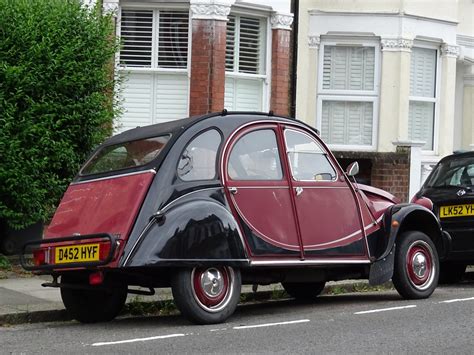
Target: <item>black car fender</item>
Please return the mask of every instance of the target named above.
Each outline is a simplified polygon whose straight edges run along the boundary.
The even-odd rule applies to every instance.
[[[439,256],[441,260],[449,249],[450,240],[446,234],[442,232],[439,222],[433,212],[420,205],[407,203],[393,205],[386,210],[383,219],[383,227],[382,232],[379,236],[381,242],[377,244],[376,250],[373,250],[374,262],[371,266],[369,280],[370,284],[379,284],[390,280],[393,275],[395,250],[397,241],[404,232],[411,231],[419,231],[425,233],[433,242],[437,250]]]
[[[180,202],[163,211],[159,211],[152,216],[133,249],[123,262],[123,266],[127,267],[148,266],[182,266],[223,265],[237,266],[248,263],[243,240],[237,223],[229,210],[225,206],[214,200],[203,198]]]

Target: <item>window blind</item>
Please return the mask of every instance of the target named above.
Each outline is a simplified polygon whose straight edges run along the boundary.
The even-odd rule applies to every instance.
[[[423,141],[426,143],[421,149],[428,150],[433,150],[434,132],[435,106],[436,96],[436,79],[437,51],[434,49],[414,47],[411,53],[410,78],[410,90],[409,119],[408,135],[410,140],[419,141]]]
[[[186,68],[187,64],[188,48],[188,39],[189,15],[187,12],[167,11],[160,11],[159,16],[158,67],[167,68]]]
[[[356,47],[334,46],[324,45],[323,66],[323,89],[328,90],[374,90],[375,56],[375,47]]]
[[[235,38],[236,24],[236,20],[235,16],[229,16],[228,18],[226,34],[226,71],[234,71],[234,66],[235,46],[236,45]]]
[[[236,111],[262,111],[262,90],[263,80],[259,79],[255,80],[254,79],[234,78],[226,78],[225,85],[225,100],[224,105],[226,109]]]
[[[343,101],[334,101],[324,100],[322,104],[321,134],[323,138],[328,144],[349,145],[372,145],[373,109],[373,102]]]
[[[128,67],[163,68],[186,68],[188,56],[189,13],[185,11],[170,11],[148,10],[122,9],[121,18],[121,34],[122,48],[120,52],[120,63]]]
[[[153,10],[131,10],[123,9],[121,16],[121,34],[122,48],[120,52],[120,63],[132,67],[151,67],[152,63],[153,24]]]
[[[227,25],[226,40],[226,70],[241,73],[258,74],[262,74],[263,70],[261,57],[264,50],[264,42],[262,39],[263,31],[263,27],[260,19],[248,17],[230,15]]]

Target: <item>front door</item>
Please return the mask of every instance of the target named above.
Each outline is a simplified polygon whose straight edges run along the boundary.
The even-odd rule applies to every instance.
[[[267,256],[276,255],[297,258],[301,257],[301,247],[296,228],[290,192],[290,187],[282,163],[284,156],[278,147],[279,136],[277,124],[262,124],[249,127],[238,133],[231,141],[229,147],[224,154],[224,169],[225,185],[235,213],[239,218],[246,240],[247,245],[252,256]]]
[[[362,259],[367,260],[367,251],[365,238],[362,228],[358,205],[353,191],[345,179],[337,165],[332,162],[323,145],[313,136],[298,128],[287,127],[283,130],[291,181],[305,258],[324,257],[333,257]]]

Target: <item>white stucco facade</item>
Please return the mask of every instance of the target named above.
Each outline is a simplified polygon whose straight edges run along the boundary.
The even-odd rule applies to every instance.
[[[393,152],[396,148],[396,142],[425,141],[421,154],[422,166],[420,180],[429,172],[428,163],[432,164],[455,150],[474,148],[474,2],[470,0],[388,0],[384,1],[354,0],[301,0],[299,4],[296,109],[297,117],[311,125],[322,128],[322,134],[334,149],[352,151]],[[374,137],[372,141],[359,139],[350,135],[370,136],[366,131],[370,128]],[[353,80],[364,81],[363,86],[354,89]],[[346,130],[344,138],[336,133],[338,129]],[[365,60],[360,63],[356,57],[362,54]],[[373,45],[375,49],[375,56],[371,55]],[[343,83],[345,74],[347,83]]]

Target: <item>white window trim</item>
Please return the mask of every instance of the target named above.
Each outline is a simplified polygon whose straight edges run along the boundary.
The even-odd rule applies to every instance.
[[[373,114],[372,137],[372,145],[353,145],[327,144],[331,150],[347,151],[345,150],[358,151],[374,151],[377,146],[378,118],[378,111],[379,109],[378,104],[379,98],[374,96],[350,96],[328,95],[318,95],[317,104],[317,116],[318,118],[316,127],[321,133],[322,119],[322,101],[339,101],[366,102],[373,102]]]
[[[422,48],[436,50],[435,94],[435,98],[431,98],[415,96],[409,96],[409,103],[412,101],[427,102],[431,102],[435,104],[434,112],[433,143],[433,149],[429,150],[422,150],[422,156],[434,156],[438,155],[439,143],[439,131],[440,91],[440,86],[441,62],[442,58],[440,54],[440,43],[432,43],[419,41],[415,41],[412,48]]]
[[[129,5],[127,4],[119,6],[118,10],[115,34],[120,42],[121,26],[121,21],[122,9],[139,10],[151,10],[156,11],[165,10],[188,11],[189,20],[188,25],[188,39],[187,60],[187,64],[186,68],[161,68],[153,67],[154,62],[153,58],[157,57],[157,53],[152,53],[152,68],[128,67],[120,64],[120,50],[115,55],[115,63],[116,73],[128,75],[134,73],[181,74],[186,75],[188,80],[187,91],[187,101],[186,110],[189,115],[190,105],[190,88],[192,51],[192,20],[189,5],[179,4],[170,4],[162,3],[158,4],[142,3],[134,3]],[[153,15],[153,26],[152,42],[158,35],[159,23],[155,23],[155,15]],[[152,110],[154,110],[154,101],[152,105]]]
[[[322,39],[320,45],[318,69],[319,76],[318,81],[318,94],[335,95],[346,95],[369,96],[375,96],[379,95],[380,85],[380,63],[381,65],[380,56],[380,42],[375,40],[364,40],[358,41],[357,39],[329,40]],[[324,48],[326,46],[363,47],[374,47],[375,51],[374,70],[374,90],[339,90],[323,89],[323,80]]]
[[[316,120],[316,128],[321,131],[322,119],[322,101],[346,101],[369,102],[373,103],[372,145],[353,145],[327,144],[331,150],[336,150],[345,151],[349,150],[354,151],[374,151],[377,149],[379,112],[380,86],[381,66],[381,48],[379,40],[362,38],[338,38],[326,39],[322,38],[321,41],[318,60],[318,72]],[[375,51],[374,64],[374,90],[333,90],[323,89],[324,46],[339,46],[337,45],[351,47],[374,47]]]
[[[264,73],[255,74],[245,73],[238,73],[238,57],[240,42],[236,43],[234,53],[234,67],[233,71],[225,71],[225,77],[239,79],[250,79],[263,80],[262,91],[261,90],[262,98],[262,111],[268,111],[270,106],[271,71],[272,35],[270,17],[260,14],[256,14],[248,11],[236,10],[229,14],[238,17],[242,16],[247,17],[258,18],[265,26],[265,32],[261,32],[261,40],[266,40],[266,45],[260,49],[260,54],[261,62],[264,67]],[[236,25],[236,30],[240,31],[240,20]],[[234,96],[234,106],[235,104],[235,98]]]
[[[120,51],[117,52],[116,57],[116,68],[121,71],[130,72],[152,72],[175,73],[188,73],[189,76],[191,64],[192,22],[189,7],[176,5],[172,6],[166,6],[166,4],[134,4],[131,6],[119,6],[116,29],[116,36],[120,41],[121,29],[121,20],[122,10],[150,10],[154,12],[153,17],[152,42],[156,42],[158,46],[159,15],[158,18],[154,13],[164,10],[188,11],[189,20],[188,29],[187,68],[157,68],[158,53],[156,51],[152,51],[151,68],[131,67],[120,64]]]

